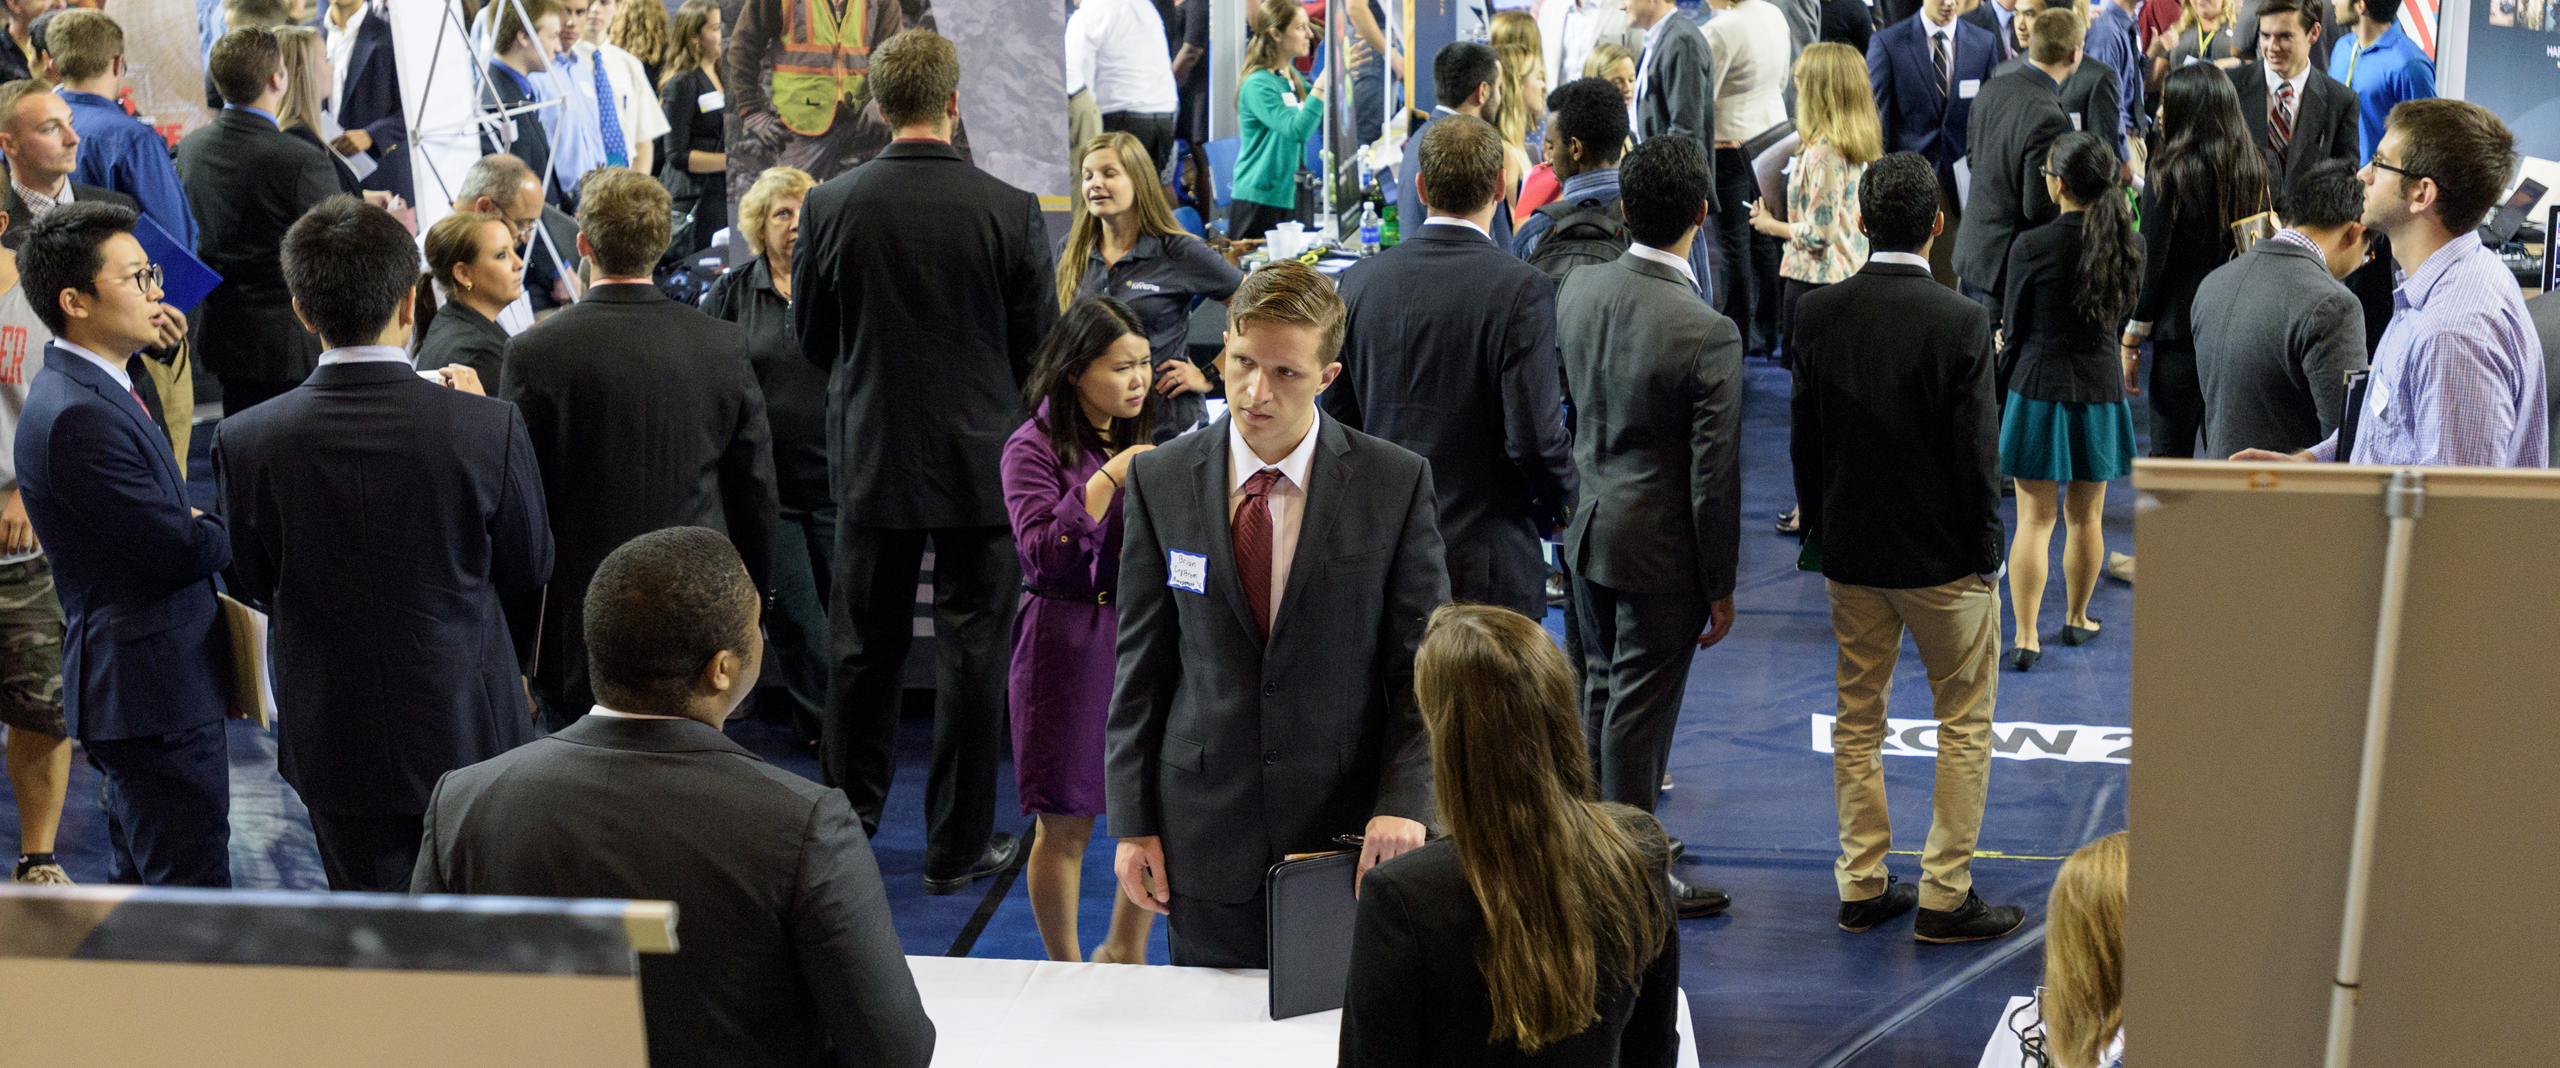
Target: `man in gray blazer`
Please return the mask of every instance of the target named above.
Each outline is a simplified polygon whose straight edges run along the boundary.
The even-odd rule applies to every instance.
[[[1621,165],[1622,204],[1634,243],[1622,258],[1569,274],[1558,298],[1558,337],[1569,396],[1577,414],[1574,452],[1582,498],[1565,537],[1566,566],[1576,575],[1587,688],[1583,710],[1598,768],[1600,798],[1653,810],[1694,653],[1720,642],[1732,625],[1739,536],[1742,345],[1736,325],[1702,300],[1685,256],[1703,224],[1711,181],[1707,154],[1687,138],[1658,138],[1641,143]],[[1682,917],[1715,915],[1730,904],[1723,890],[1684,884],[1673,877]]]
[[[583,624],[597,707],[556,734],[443,776],[429,805],[411,892],[673,900],[682,926],[677,953],[640,958],[641,993],[650,1059],[660,1065],[926,1066],[936,1041],[895,934],[879,870],[860,824],[841,792],[768,765],[721,733],[721,726],[754,687],[761,661],[758,589],[725,536],[701,527],[672,527],[634,537],[603,560],[585,589]]]
[[[2550,290],[2526,301],[2526,305],[2542,347],[2548,389],[2560,393],[2560,290]],[[2556,436],[2560,436],[2560,405],[2550,405],[2547,416],[2549,430]],[[2546,466],[2560,466],[2560,460],[2554,460]]]
[[[1139,458],[1126,487],[1117,674],[1107,729],[1106,797],[1123,893],[1142,907],[1168,916],[1173,964],[1218,967],[1267,967],[1266,870],[1288,854],[1334,850],[1337,835],[1363,835],[1359,871],[1420,846],[1433,809],[1431,761],[1413,693],[1412,662],[1430,612],[1450,598],[1430,467],[1420,456],[1317,415],[1317,395],[1336,379],[1345,311],[1329,280],[1307,266],[1285,262],[1254,272],[1230,299],[1223,370],[1232,414]]]
[[[2364,189],[2352,164],[2332,159],[2310,168],[2285,189],[2279,214],[2289,227],[2206,276],[2191,311],[2199,379],[2205,402],[2206,457],[2220,458],[2251,448],[2291,453],[2314,446],[2338,429],[2344,415],[2346,374],[2367,368],[2364,313],[2354,294],[2339,281],[2363,263],[2366,244],[2362,215]]]
[[[1711,160],[1714,147],[1715,85],[1708,40],[1695,22],[1668,0],[1628,0],[1626,8],[1632,25],[1643,32],[1643,45],[1638,61],[1635,135],[1638,142],[1667,133],[1691,139]],[[1698,242],[1688,255],[1701,289],[1712,300],[1716,299],[1721,257],[1717,241]],[[1710,214],[1723,210],[1711,187],[1706,198]]]
[[[2081,62],[2084,27],[2077,9],[2061,8],[2038,13],[2031,25],[2028,62],[1991,78],[1980,90],[1970,128],[1970,189],[1955,236],[1954,264],[1966,294],[1983,302],[1997,321],[2001,294],[2006,292],[2004,273],[2015,237],[2059,215],[2042,176],[2052,143],[2075,129],[2061,102],[2061,83],[2071,78]]]

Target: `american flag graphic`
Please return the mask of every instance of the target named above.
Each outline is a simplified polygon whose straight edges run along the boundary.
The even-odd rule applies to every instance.
[[[2398,20],[2403,31],[2432,59],[2436,57],[2439,0],[2406,0],[2399,11]]]

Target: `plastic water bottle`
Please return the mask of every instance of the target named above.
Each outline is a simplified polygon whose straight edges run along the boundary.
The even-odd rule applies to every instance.
[[[1381,237],[1381,221],[1373,202],[1364,201],[1359,219],[1359,249],[1362,256],[1374,255],[1378,250]]]

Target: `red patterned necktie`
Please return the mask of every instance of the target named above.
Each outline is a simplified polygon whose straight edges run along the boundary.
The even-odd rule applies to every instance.
[[[128,391],[129,395],[133,397],[137,404],[148,418],[150,417],[150,410],[147,403],[140,395],[137,390],[129,386]]]
[[[2280,161],[2283,157],[2290,140],[2291,130],[2294,119],[2294,91],[2290,82],[2281,85],[2277,94],[2269,128],[2269,145]]]
[[[1250,610],[1261,638],[1267,642],[1271,623],[1270,617],[1272,568],[1272,521],[1267,502],[1268,493],[1281,474],[1276,468],[1265,468],[1248,477],[1243,487],[1243,497],[1235,512],[1231,527],[1233,551]]]

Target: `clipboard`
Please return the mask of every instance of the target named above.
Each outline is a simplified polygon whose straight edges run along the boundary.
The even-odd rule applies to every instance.
[[[151,263],[163,270],[163,301],[188,315],[224,279],[194,255],[192,251],[179,243],[147,215],[137,214],[132,234],[141,245]]]
[[[1269,1016],[1275,1020],[1338,1009],[1344,1006],[1354,936],[1358,850],[1348,850],[1287,858],[1271,867],[1266,877],[1269,975]]]

